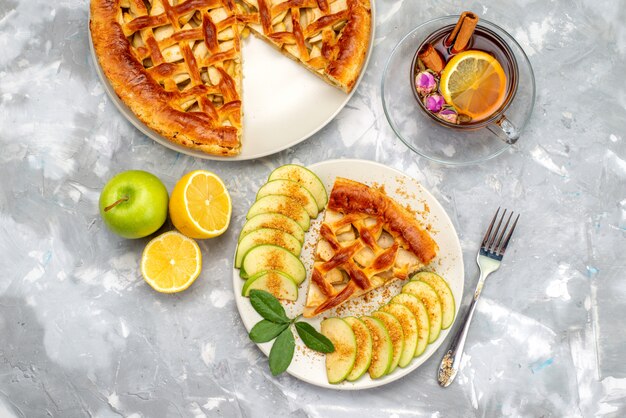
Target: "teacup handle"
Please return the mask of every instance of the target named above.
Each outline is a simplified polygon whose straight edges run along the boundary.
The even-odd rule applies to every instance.
[[[518,128],[512,123],[503,115],[496,121],[492,124],[488,125],[487,128],[505,142],[509,144],[515,144],[519,138],[520,132]]]

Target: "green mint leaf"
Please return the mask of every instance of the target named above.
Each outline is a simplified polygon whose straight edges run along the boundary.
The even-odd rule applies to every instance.
[[[288,327],[276,338],[270,352],[269,359],[270,372],[275,376],[280,374],[287,370],[293,358],[295,347],[295,341],[291,329]]]
[[[250,331],[249,336],[252,341],[256,343],[262,343],[270,341],[277,337],[280,333],[284,331],[289,325],[288,323],[282,324],[278,324],[264,319],[257,323]]]
[[[299,336],[308,348],[324,353],[330,353],[335,351],[335,348],[332,342],[322,334],[315,330],[315,328],[306,322],[296,322],[295,326]]]
[[[289,323],[290,321],[286,314],[284,309],[278,299],[268,292],[263,290],[254,289],[250,291],[250,301],[253,307],[261,316],[269,321],[280,324],[285,323]]]

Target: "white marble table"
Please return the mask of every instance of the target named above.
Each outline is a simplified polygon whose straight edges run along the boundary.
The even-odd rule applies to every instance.
[[[379,0],[375,48],[365,78],[350,103],[327,127],[303,144],[264,159],[242,163],[210,162],[179,155],[143,136],[120,115],[105,94],[89,57],[86,0],[1,0],[0,13],[0,417],[139,417],[270,416],[317,417],[624,416],[626,412],[626,334],[622,323],[626,312],[626,83],[626,0],[543,1],[537,0],[448,1]],[[276,379],[270,376],[265,356],[248,339],[235,307],[229,267],[239,226],[255,192],[271,168],[287,162],[310,163],[340,157],[371,159],[400,169],[419,180],[442,202],[459,232],[465,258],[467,290],[475,284],[474,256],[486,217],[498,204],[513,207],[524,213],[503,269],[487,283],[468,342],[466,362],[456,382],[448,389],[439,389],[434,378],[441,351],[409,376],[387,386],[358,393],[343,393],[315,388],[286,375]],[[383,65],[393,46],[417,24],[434,17],[457,13],[467,7],[510,31],[527,51],[536,73],[538,97],[532,119],[518,146],[486,164],[457,168],[435,165],[413,154],[395,138],[383,114],[379,87]],[[170,189],[182,174],[196,168],[212,169],[225,179],[234,199],[233,227],[221,238],[200,242],[206,265],[198,281],[186,292],[172,296],[156,294],[140,278],[137,260],[146,240],[130,241],[114,236],[104,226],[97,212],[98,191],[113,174],[133,167],[156,173]]]

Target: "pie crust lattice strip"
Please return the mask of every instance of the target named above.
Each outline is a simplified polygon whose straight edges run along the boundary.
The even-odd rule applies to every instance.
[[[95,52],[102,70],[116,93],[141,121],[157,133],[183,146],[218,155],[236,155],[240,153],[242,132],[242,95],[241,38],[251,29],[254,33],[332,84],[348,92],[354,87],[366,58],[369,45],[371,17],[369,0],[92,0],[90,28]]]
[[[320,237],[317,247],[307,296],[304,317],[312,317],[338,306],[350,299],[355,298],[398,279],[407,279],[411,274],[430,262],[437,254],[437,245],[428,232],[419,225],[414,216],[382,192],[357,182],[338,177],[334,185],[320,230]]]

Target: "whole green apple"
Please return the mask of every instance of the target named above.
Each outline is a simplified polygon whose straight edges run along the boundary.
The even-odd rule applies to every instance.
[[[99,201],[100,213],[106,225],[114,232],[123,237],[132,239],[145,237],[155,232],[162,226],[166,219],[168,208],[168,194],[167,190],[159,178],[148,172],[139,170],[131,170],[117,174],[106,184],[101,193]]]

